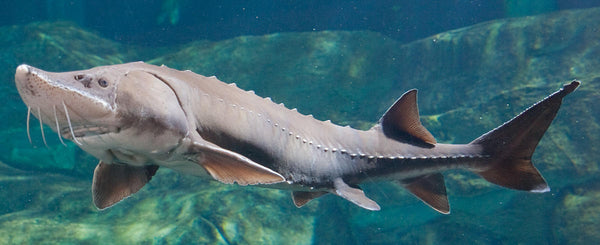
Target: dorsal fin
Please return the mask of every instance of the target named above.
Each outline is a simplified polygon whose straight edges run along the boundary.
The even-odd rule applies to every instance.
[[[408,190],[414,195],[431,207],[437,211],[444,214],[449,214],[449,204],[448,199],[446,193],[446,189],[443,175],[440,173],[431,174],[406,180],[402,180],[400,183]]]
[[[431,145],[435,145],[437,142],[433,136],[421,123],[417,103],[417,90],[413,89],[404,94],[392,105],[382,117],[379,122],[379,124],[383,132],[386,136],[401,141],[412,141],[416,140]]]

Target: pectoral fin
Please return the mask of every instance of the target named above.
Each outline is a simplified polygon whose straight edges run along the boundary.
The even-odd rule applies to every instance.
[[[93,199],[95,206],[100,209],[104,209],[113,205],[125,198],[138,191],[152,178],[158,169],[156,165],[138,167],[119,164],[108,164],[100,161],[96,168],[95,168],[92,187]]]
[[[401,181],[401,184],[414,195],[431,207],[437,211],[444,214],[449,214],[450,210],[448,199],[446,193],[446,189],[443,175],[440,173],[437,173]]]
[[[217,146],[209,143],[201,143],[195,142],[191,149],[191,154],[195,155],[198,162],[213,178],[221,182],[229,184],[236,183],[240,185],[271,184],[285,181],[285,178],[278,173],[268,168],[261,165],[242,155]]]
[[[334,194],[335,194],[359,206],[368,210],[376,211],[380,210],[380,206],[374,201],[365,196],[364,192],[360,189],[351,187],[344,182],[341,178],[334,179]]]

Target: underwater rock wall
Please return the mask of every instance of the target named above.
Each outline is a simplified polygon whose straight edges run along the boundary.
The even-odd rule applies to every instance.
[[[592,214],[599,206],[593,197],[597,195],[598,156],[600,68],[600,30],[600,9],[588,9],[514,19],[498,20],[440,34],[405,45],[377,33],[333,31],[246,36],[218,42],[201,41],[182,46],[151,50],[114,43],[67,23],[40,23],[23,26],[2,27],[0,77],[4,80],[1,113],[7,116],[0,133],[6,139],[0,174],[0,198],[7,200],[0,207],[0,243],[30,243],[53,240],[65,242],[150,243],[229,243],[298,244],[339,242],[349,244],[434,243],[586,243],[600,238],[597,232],[577,232],[600,223]],[[369,128],[396,98],[408,89],[419,88],[419,104],[424,122],[440,142],[465,143],[502,123],[572,79],[582,80],[582,86],[565,100],[563,108],[543,139],[533,159],[553,189],[551,193],[531,194],[494,187],[471,174],[454,171],[445,174],[453,213],[448,216],[437,214],[396,185],[383,183],[365,185],[365,192],[382,206],[381,212],[365,211],[339,198],[326,196],[300,209],[295,208],[286,191],[223,185],[163,170],[139,193],[107,211],[96,211],[91,204],[90,179],[96,161],[70,143],[65,149],[55,138],[46,149],[41,142],[35,120],[31,122],[35,149],[28,144],[25,129],[25,109],[13,86],[14,67],[23,62],[48,70],[61,71],[140,60],[181,69],[189,69],[204,75],[216,75],[223,81],[232,82],[307,114],[360,128]]]

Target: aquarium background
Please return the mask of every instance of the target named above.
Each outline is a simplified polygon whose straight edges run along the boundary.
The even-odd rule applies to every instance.
[[[0,244],[399,244],[593,244],[599,241],[600,209],[599,145],[600,129],[600,24],[600,1],[518,1],[514,0],[468,1],[201,1],[182,0],[152,1],[4,1],[0,14],[0,54],[2,147],[0,161]],[[552,189],[549,193],[538,194],[509,190],[492,185],[464,170],[444,172],[451,206],[451,215],[439,214],[393,183],[370,183],[363,186],[366,194],[381,205],[382,211],[370,212],[329,194],[299,209],[294,206],[287,191],[227,185],[180,174],[164,168],[138,193],[107,210],[98,211],[91,202],[91,177],[97,161],[70,142],[64,147],[47,127],[48,147],[43,144],[37,120],[31,120],[32,144],[28,142],[26,131],[26,109],[14,87],[14,71],[18,64],[26,63],[49,71],[65,71],[140,60],[218,77],[263,96],[317,118],[362,129],[370,128],[393,101],[408,89],[418,88],[422,121],[440,143],[466,143],[497,126],[575,78],[583,82],[580,88],[564,99],[563,108],[540,143],[533,159]]]

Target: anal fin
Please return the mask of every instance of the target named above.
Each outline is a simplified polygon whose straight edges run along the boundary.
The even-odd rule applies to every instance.
[[[329,192],[323,191],[310,192],[306,191],[293,191],[292,194],[292,198],[295,205],[295,206],[299,208],[303,206],[312,200],[317,198],[326,194]]]
[[[414,178],[400,181],[401,184],[414,195],[428,205],[437,211],[444,214],[450,214],[450,209],[448,199],[446,193],[446,189],[443,175],[440,173],[432,174]]]
[[[380,206],[374,201],[368,198],[361,189],[352,187],[345,183],[341,178],[334,179],[334,188],[333,193],[361,207],[368,210],[376,211],[380,210]]]
[[[122,164],[108,164],[100,161],[94,171],[93,182],[92,186],[93,200],[96,207],[100,209],[104,209],[113,205],[125,198],[139,191],[154,175],[158,169],[158,166],[154,165],[144,166],[139,167]]]

